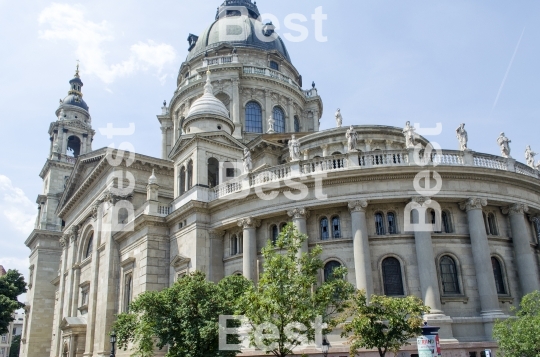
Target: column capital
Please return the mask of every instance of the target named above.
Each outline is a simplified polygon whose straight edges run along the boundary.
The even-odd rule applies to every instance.
[[[466,210],[467,212],[471,210],[482,210],[482,207],[486,206],[488,202],[487,203],[487,199],[478,197],[472,197],[464,201],[459,203],[459,206],[461,210]]]
[[[411,198],[411,202],[413,202],[417,203],[421,205],[423,205],[426,203],[428,203],[428,205],[431,201],[431,197],[423,196],[414,196]]]
[[[222,239],[224,236],[226,232],[218,229],[213,229],[215,230],[209,230],[208,232],[211,240],[212,239]]]
[[[293,218],[294,219],[308,218],[309,216],[309,211],[307,208],[303,207],[298,207],[300,208],[295,208],[287,211],[288,216]]]
[[[261,223],[261,220],[253,218],[254,217],[249,217],[245,218],[238,220],[237,225],[245,229],[248,228],[256,228],[260,227]]]
[[[348,202],[348,207],[351,212],[365,212],[365,209],[368,205],[368,201],[364,199],[359,200],[353,201]]]
[[[517,203],[506,207],[502,207],[501,209],[502,213],[506,215],[506,214],[513,215],[518,214],[522,215],[527,212],[528,212],[529,208],[526,204]]]

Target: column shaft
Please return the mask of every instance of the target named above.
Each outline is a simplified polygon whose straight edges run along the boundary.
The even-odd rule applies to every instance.
[[[306,220],[309,215],[309,211],[304,207],[300,208],[296,208],[288,211],[288,215],[292,218],[293,223],[299,233],[303,234],[307,234],[307,222]],[[298,253],[299,258],[303,253],[307,253],[309,251],[307,238],[305,241],[303,241],[299,252]]]
[[[238,221],[237,225],[243,228],[243,274],[245,278],[254,282],[258,281],[257,270],[257,257],[256,234],[256,228],[260,225],[260,221],[250,217]]]
[[[167,146],[167,129],[164,127],[161,128],[162,132],[162,159],[166,159],[167,158],[167,154],[166,150]]]
[[[355,201],[348,204],[351,213],[351,217],[353,240],[353,250],[355,271],[356,285],[357,289],[365,290],[368,300],[372,294],[373,296],[373,281],[371,265],[371,260],[366,217],[365,208],[368,204],[367,201]]]

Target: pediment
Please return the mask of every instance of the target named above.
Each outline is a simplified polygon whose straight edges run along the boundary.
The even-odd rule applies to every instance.
[[[82,317],[64,317],[60,325],[61,330],[65,332],[69,330],[82,328],[86,329],[87,325],[87,323],[86,318]]]
[[[224,146],[230,148],[236,148],[243,151],[246,146],[232,136],[224,132],[220,131],[221,132],[213,132],[182,135],[176,143],[169,155],[169,158],[172,160],[180,154],[185,150],[193,145],[199,141],[205,141],[214,144],[218,146]]]
[[[191,260],[189,257],[187,257],[180,255],[176,255],[173,259],[170,264],[173,268],[178,268],[183,267],[188,265]]]

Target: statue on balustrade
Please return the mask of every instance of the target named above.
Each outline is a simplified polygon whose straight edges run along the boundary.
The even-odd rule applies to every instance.
[[[337,127],[340,128],[342,127],[342,124],[343,120],[342,115],[339,108],[338,108],[336,113],[335,115]]]
[[[64,120],[65,114],[64,109],[61,109],[59,114],[58,116],[58,120]]]
[[[510,146],[511,140],[506,137],[504,132],[501,132],[500,136],[498,137],[497,142],[500,147],[501,151],[501,155],[506,158],[511,158],[510,152],[511,152]]]
[[[528,166],[532,168],[535,168],[535,159],[534,159],[537,154],[538,153],[533,152],[529,144],[526,149],[525,154],[526,161]]]
[[[406,141],[406,148],[414,148],[415,146],[415,135],[416,135],[415,131],[416,129],[412,126],[410,125],[410,121],[407,121],[406,124],[405,128],[403,129],[403,133],[405,137]]]
[[[356,152],[357,150],[357,146],[358,134],[352,125],[349,128],[346,133],[346,137],[348,141],[348,151],[351,152]]]
[[[267,133],[270,134],[276,133],[274,127],[275,121],[271,115],[268,119],[268,129]]]
[[[251,153],[249,149],[247,148],[244,149],[243,161],[244,173],[246,174],[252,171],[252,162]]]
[[[465,124],[461,123],[459,127],[456,129],[456,133],[459,143],[460,149],[461,151],[465,151],[469,150],[467,144],[468,146],[468,135],[466,130],[465,129]]]
[[[289,148],[290,156],[291,161],[299,161],[300,159],[300,144],[299,140],[295,138],[295,135],[292,135],[292,137],[288,144]]]

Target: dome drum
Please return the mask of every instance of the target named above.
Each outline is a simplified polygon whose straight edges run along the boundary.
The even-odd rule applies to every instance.
[[[223,131],[228,134],[232,135],[235,127],[233,123],[227,118],[220,116],[211,115],[205,114],[197,114],[189,117],[184,120],[182,127],[183,132],[186,134],[193,134],[206,132]]]

